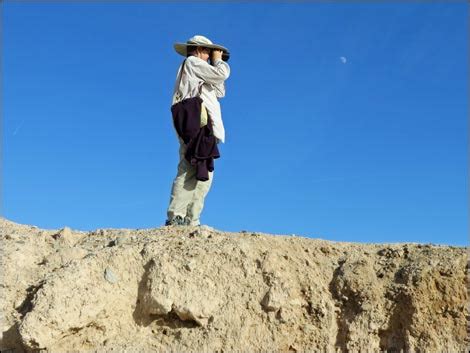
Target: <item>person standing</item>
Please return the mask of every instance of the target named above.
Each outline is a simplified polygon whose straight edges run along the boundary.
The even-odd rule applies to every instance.
[[[200,96],[202,100],[201,113],[201,125],[208,120],[212,125],[213,134],[218,142],[225,143],[225,132],[223,124],[219,99],[225,96],[225,80],[230,76],[230,68],[226,61],[229,57],[228,49],[220,45],[212,43],[208,38],[197,34],[184,43],[175,43],[174,47],[177,53],[187,58],[179,67],[173,97],[172,106],[184,99]],[[185,157],[187,146],[178,135],[180,145],[179,150],[179,162],[176,176],[173,182],[172,186],[169,206],[167,210],[167,219],[164,225],[186,225],[195,226],[200,225],[200,215],[204,205],[204,201],[213,181],[213,171],[209,171],[209,177],[207,181],[196,180],[196,167],[188,162]]]

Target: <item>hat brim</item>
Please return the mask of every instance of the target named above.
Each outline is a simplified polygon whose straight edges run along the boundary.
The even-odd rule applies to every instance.
[[[216,49],[218,49],[228,53],[228,49],[222,46],[215,44],[199,44],[179,43],[175,43],[174,46],[175,51],[179,54],[185,57],[187,56],[187,47],[190,46],[199,46],[207,48]]]

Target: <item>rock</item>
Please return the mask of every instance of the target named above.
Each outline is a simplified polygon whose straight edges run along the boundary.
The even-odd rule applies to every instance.
[[[128,229],[121,229],[123,230],[119,230],[118,233],[120,237],[117,239],[128,237],[131,233],[132,232]]]
[[[189,271],[192,271],[196,266],[196,264],[194,260],[187,262],[184,266],[185,269]]]
[[[118,237],[108,242],[107,247],[111,247],[121,245],[124,243],[124,239],[120,238],[122,237]]]
[[[296,316],[294,311],[293,311],[289,308],[285,307],[281,307],[277,312],[276,314],[276,318],[278,319],[280,323],[294,323],[296,319]]]
[[[90,351],[107,353],[116,352],[182,351],[187,352],[245,351],[249,352],[278,351],[395,351],[403,350],[417,352],[463,351],[470,344],[467,334],[467,249],[463,247],[433,246],[400,245],[350,243],[263,234],[262,238],[246,233],[233,233],[204,229],[189,236],[196,228],[187,227],[161,228],[149,230],[127,230],[126,241],[118,246],[121,229],[82,233],[62,230],[55,239],[50,236],[54,231],[39,230],[0,219],[0,233],[12,235],[13,241],[4,241],[0,286],[2,290],[3,338],[0,348],[24,346],[25,351],[73,352]],[[36,241],[40,232],[48,242]],[[112,247],[103,246],[111,241],[115,243]],[[21,238],[25,244],[13,243]]]
[[[70,238],[72,235],[71,229],[68,227],[64,227],[55,234],[54,234],[51,236],[55,239],[59,239]]]
[[[158,258],[154,258],[150,263],[147,277],[148,279],[145,294],[142,298],[142,312],[153,315],[167,315],[171,312],[175,313],[181,321],[192,321],[201,326],[206,326],[210,317],[216,313],[222,302],[223,293],[223,284],[215,282],[208,273],[201,271],[191,271],[190,280],[184,272],[180,272],[177,259],[163,256]],[[202,262],[212,262],[212,258],[199,258],[200,267],[207,268]]]
[[[203,228],[199,227],[196,230],[192,231],[189,235],[190,238],[198,237],[203,238],[207,238],[211,235],[209,231]]]
[[[308,324],[303,324],[301,328],[305,333],[309,333],[310,332],[315,331],[316,327],[314,325]]]
[[[278,310],[285,304],[287,297],[286,293],[280,288],[278,287],[270,287],[268,291],[266,293],[261,303],[262,307],[267,311],[276,311]]]
[[[52,235],[52,238],[56,240],[60,245],[61,246],[72,246],[79,240],[80,240],[83,235],[79,234],[78,233],[76,237],[69,227],[64,227],[56,233]]]
[[[111,269],[107,268],[106,267],[104,274],[104,278],[109,282],[114,284],[118,282],[118,280],[119,280],[117,276]]]
[[[212,227],[205,225],[200,225],[199,228],[204,231],[211,232],[215,232],[216,230]]]

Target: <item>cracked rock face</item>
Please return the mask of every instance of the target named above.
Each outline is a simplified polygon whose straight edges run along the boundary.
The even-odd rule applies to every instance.
[[[156,255],[148,262],[146,277],[141,293],[142,307],[139,312],[143,315],[157,315],[164,316],[173,311],[182,321],[193,321],[201,326],[206,326],[210,317],[218,312],[224,296],[224,286],[217,276],[229,277],[229,267],[219,267],[225,274],[220,272],[216,275],[212,272],[206,272],[206,269],[217,267],[216,258],[208,256],[201,258],[197,265],[193,265],[190,273],[188,273],[188,266],[184,264],[187,259],[177,252],[171,250],[167,253],[161,254],[155,249],[146,249],[147,253],[151,252]]]
[[[114,351],[144,352],[183,351],[188,352],[241,350],[253,352],[278,351],[363,351],[382,350],[412,352],[463,352],[470,343],[467,334],[468,301],[466,248],[417,244],[363,244],[332,242],[324,240],[246,232],[228,233],[205,227],[167,227],[135,230],[103,229],[91,232],[80,232],[67,227],[57,230],[45,230],[0,219],[3,270],[0,284],[3,316],[0,351],[13,349],[17,352]]]

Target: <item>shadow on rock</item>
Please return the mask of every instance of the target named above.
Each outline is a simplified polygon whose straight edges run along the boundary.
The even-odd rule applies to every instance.
[[[392,352],[400,352],[401,350],[408,352],[410,348],[406,341],[407,333],[411,330],[412,319],[415,312],[416,311],[412,304],[409,294],[404,292],[400,292],[392,298],[397,303],[392,312],[385,330],[379,330],[378,332],[380,339],[380,349],[385,351],[386,350]]]
[[[197,323],[191,320],[181,320],[177,314],[173,310],[166,315],[158,315],[149,313],[149,309],[148,296],[150,291],[149,284],[149,280],[150,268],[156,264],[152,258],[144,267],[145,271],[140,282],[139,282],[137,299],[136,303],[136,307],[133,313],[133,318],[136,324],[140,326],[146,327],[152,324],[173,329],[180,328],[195,328],[200,326]]]
[[[21,337],[18,330],[18,324],[14,324],[7,330],[3,332],[3,338],[2,343],[0,346],[0,352],[5,353],[23,353],[27,352],[26,348],[22,345]]]
[[[338,292],[336,288],[336,284],[339,278],[342,274],[342,266],[345,262],[345,259],[338,262],[338,267],[334,270],[333,277],[329,285],[329,289],[332,294],[332,297],[340,303],[341,303],[341,312],[336,318],[338,329],[335,345],[339,349],[344,352],[347,351],[346,345],[347,339],[348,329],[348,325],[346,316],[349,312],[345,310],[341,296]]]
[[[43,281],[39,283],[40,284],[29,286],[26,290],[27,294],[26,297],[21,304],[21,305],[14,309],[22,316],[20,316],[21,320],[26,314],[32,310],[33,306],[32,302],[36,294],[43,286],[45,282],[46,281]]]

